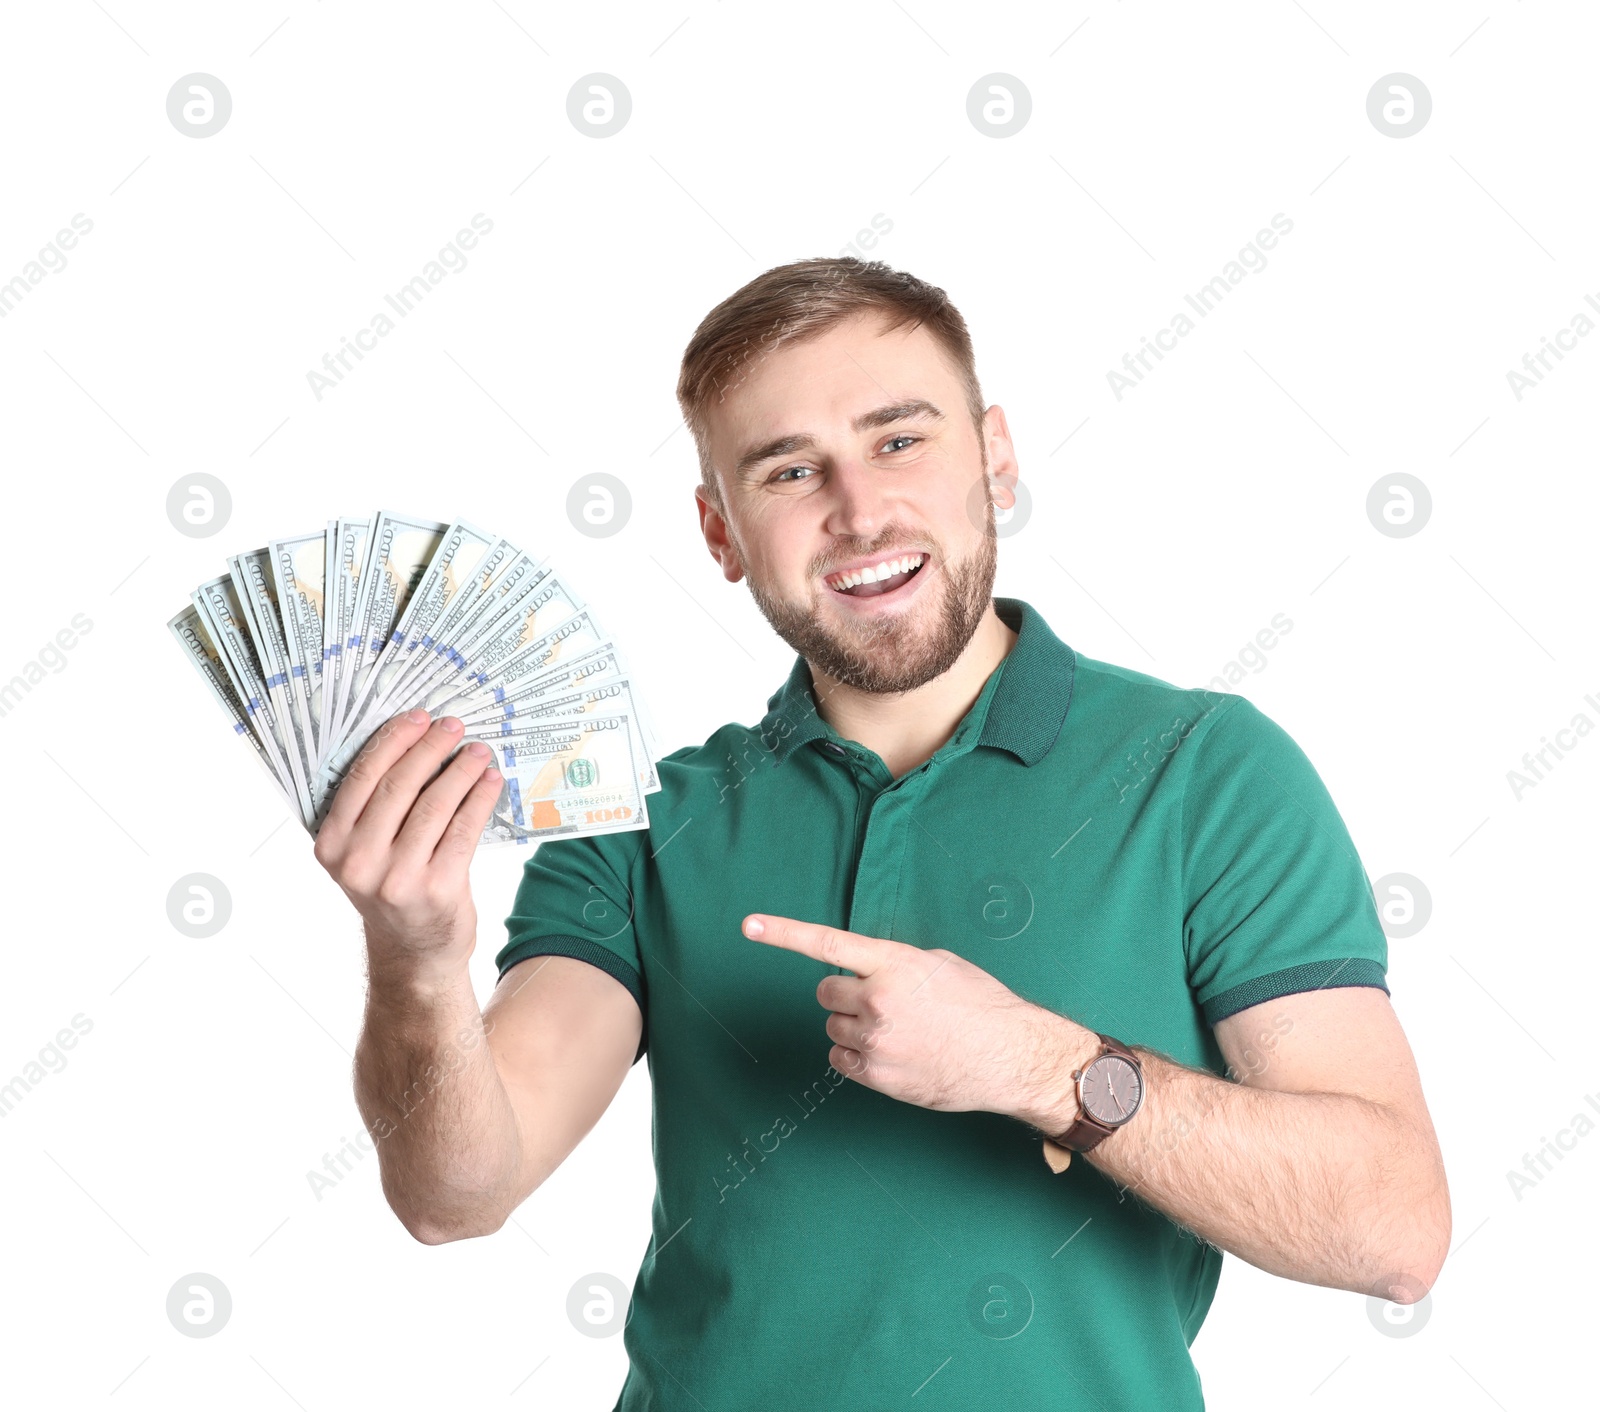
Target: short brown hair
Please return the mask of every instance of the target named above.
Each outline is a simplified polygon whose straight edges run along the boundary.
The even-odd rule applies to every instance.
[[[720,489],[710,460],[708,411],[744,380],[752,363],[781,347],[815,337],[843,321],[873,311],[887,319],[886,331],[926,325],[962,382],[982,455],[986,458],[983,431],[984,401],[975,369],[973,347],[965,320],[941,289],[881,262],[845,256],[804,260],[775,267],[755,278],[713,308],[702,320],[684,352],[677,389],[679,405],[696,443],[703,485],[713,506],[722,509]]]

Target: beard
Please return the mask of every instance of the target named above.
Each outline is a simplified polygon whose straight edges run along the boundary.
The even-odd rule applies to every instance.
[[[921,590],[921,601],[902,611],[879,615],[823,611],[820,596],[834,593],[815,576],[812,602],[801,607],[775,596],[746,569],[746,580],[753,599],[776,633],[814,669],[845,685],[870,694],[895,694],[913,690],[948,671],[966,648],[990,606],[997,562],[997,537],[992,499],[987,506],[984,533],[977,547],[961,561],[939,560],[940,583]],[[915,544],[916,537],[891,524],[879,538],[880,544],[841,557],[865,557],[896,546]],[[933,566],[926,561],[921,573]]]

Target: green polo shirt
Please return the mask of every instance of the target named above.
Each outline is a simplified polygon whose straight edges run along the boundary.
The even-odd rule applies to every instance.
[[[1202,1409],[1202,1388],[1189,1351],[1217,1288],[1223,1257],[1080,1159],[1056,1176],[1027,1124],[989,1112],[941,1113],[891,1099],[832,1070],[816,983],[839,969],[743,937],[740,918],[758,910],[960,954],[1024,997],[1095,1030],[1224,1074],[1211,1025],[1248,1005],[1323,986],[1385,986],[1387,948],[1365,871],[1336,808],[1308,759],[1283,730],[1241,696],[1187,689],[1074,653],[1027,602],[996,597],[994,606],[1019,637],[944,747],[896,780],[875,752],[840,736],[817,712],[808,665],[800,658],[757,727],[731,724],[661,759],[648,830],[545,843],[529,858],[497,963],[501,973],[532,956],[561,953],[599,966],[640,1003],[653,1089],[654,1229],[635,1282],[624,1341],[631,1363],[618,1412],[813,1412],[830,1407]]]

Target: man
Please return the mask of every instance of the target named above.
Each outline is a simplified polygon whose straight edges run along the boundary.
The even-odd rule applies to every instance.
[[[758,726],[729,725],[663,759],[648,830],[545,843],[526,863],[493,996],[481,1015],[466,973],[476,928],[466,863],[500,784],[478,754],[457,752],[459,721],[396,718],[342,786],[315,850],[365,917],[372,985],[356,1067],[358,1101],[379,1142],[385,1193],[409,1231],[428,1244],[494,1232],[587,1134],[638,1057],[651,1056],[657,1201],[624,1337],[632,1365],[618,1408],[972,1406],[1202,1408],[1190,1347],[1216,1291],[1223,1249],[1283,1277],[1410,1302],[1426,1293],[1445,1258],[1451,1225],[1445,1175],[1414,1063],[1384,986],[1387,951],[1365,874],[1333,802],[1294,741],[1241,696],[1178,687],[1074,653],[1021,599],[993,598],[996,505],[1013,505],[1018,465],[1002,408],[982,406],[966,326],[941,291],[877,263],[813,260],[768,271],[710,313],[686,351],[678,393],[702,459],[697,504],[705,542],[728,582],[741,580],[798,658]],[[395,1100],[443,1068],[451,1072],[409,1116]]]

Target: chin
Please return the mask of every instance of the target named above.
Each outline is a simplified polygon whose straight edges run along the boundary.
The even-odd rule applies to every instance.
[[[876,612],[854,608],[844,601],[823,603],[822,598],[839,596],[820,583],[808,583],[808,593],[796,601],[777,597],[748,577],[749,591],[774,631],[814,668],[838,682],[871,694],[893,694],[912,690],[943,674],[959,659],[988,609],[994,576],[994,542],[991,538],[969,559],[953,563],[938,555],[930,566],[934,574],[909,601]]]

